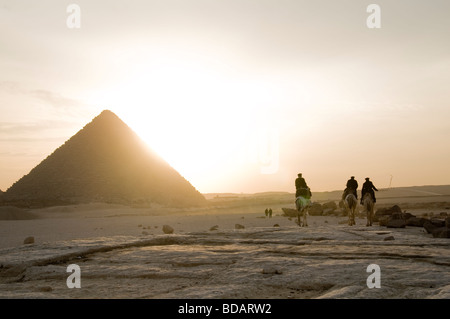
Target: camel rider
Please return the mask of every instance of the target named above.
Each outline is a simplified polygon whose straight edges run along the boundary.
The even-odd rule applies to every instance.
[[[347,181],[346,188],[344,191],[342,198],[343,201],[347,195],[351,193],[355,195],[355,196],[357,200],[357,193],[358,183],[355,179],[354,176],[350,176],[352,177]]]
[[[375,193],[374,195],[374,190],[377,191],[379,191],[378,190],[369,179],[367,176],[365,179],[365,181],[362,187],[361,204],[362,206],[364,196],[366,193],[370,193],[372,197],[374,203],[376,202]]]
[[[296,193],[296,198],[300,196],[301,196],[308,199],[312,196],[310,189],[307,185],[305,180],[302,176],[302,173],[299,173],[298,176],[295,181]]]

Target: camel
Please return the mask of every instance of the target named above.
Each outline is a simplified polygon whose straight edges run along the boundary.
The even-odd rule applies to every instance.
[[[305,198],[301,196],[297,197],[295,202],[296,204],[296,208],[298,212],[297,214],[298,220],[298,225],[301,227],[306,227],[308,226],[307,222],[308,208],[310,205],[310,200]],[[302,222],[302,218],[303,216],[303,220]]]
[[[363,206],[366,212],[367,217],[367,221],[366,226],[372,226],[373,219],[374,215],[374,204],[373,199],[370,193],[366,193],[363,198]]]
[[[356,224],[355,219],[355,213],[357,205],[357,201],[356,197],[352,194],[347,194],[344,200],[344,205],[346,210],[348,214],[348,225],[352,226]]]

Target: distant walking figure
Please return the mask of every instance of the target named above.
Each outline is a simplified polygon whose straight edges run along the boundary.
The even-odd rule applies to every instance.
[[[378,190],[369,179],[369,177],[366,177],[365,180],[366,180],[363,185],[362,188],[361,201],[361,205],[363,205],[363,199],[365,194],[368,193],[370,194],[374,203],[376,202],[376,200],[374,190],[377,191],[379,191]]]
[[[350,176],[352,177],[347,181],[346,188],[342,196],[342,200],[346,200],[345,199],[348,194],[353,194],[357,200],[357,193],[358,183],[354,178],[354,176]]]

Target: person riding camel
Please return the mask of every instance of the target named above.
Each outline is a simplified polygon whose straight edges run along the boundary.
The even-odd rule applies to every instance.
[[[356,196],[356,200],[358,196],[357,195],[358,182],[354,179],[354,176],[350,176],[352,177],[347,181],[346,188],[342,196],[342,200],[344,200],[347,195],[351,193]]]
[[[369,179],[369,177],[366,177],[365,180],[366,180],[363,185],[362,188],[361,201],[361,205],[363,204],[363,200],[364,196],[366,193],[370,193],[372,197],[374,204],[376,201],[374,190],[377,191],[379,191],[378,190]]]
[[[302,176],[302,173],[299,173],[298,176],[295,181],[296,193],[296,198],[300,196],[309,199],[312,195],[310,188],[307,185],[305,180]]]

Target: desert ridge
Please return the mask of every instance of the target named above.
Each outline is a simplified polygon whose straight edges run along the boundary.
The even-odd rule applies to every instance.
[[[182,176],[157,154],[152,150],[116,115],[112,111],[105,110],[23,177],[9,188],[0,198],[2,205],[7,205],[27,207],[39,207],[96,202],[102,202],[114,204],[138,204],[143,205],[156,203],[173,206],[197,206],[205,204],[205,198]]]

